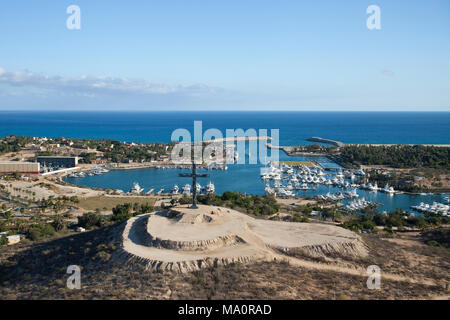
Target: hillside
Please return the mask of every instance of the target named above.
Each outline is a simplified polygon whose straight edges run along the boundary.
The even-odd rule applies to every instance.
[[[343,273],[295,266],[282,262],[258,262],[246,264],[236,264],[184,274],[170,273],[154,273],[143,270],[143,266],[139,264],[132,264],[114,257],[119,250],[120,236],[125,224],[119,224],[88,232],[48,241],[33,245],[25,242],[18,245],[0,248],[0,296],[5,299],[205,299],[379,299],[409,299],[439,297],[445,296],[444,284],[449,281],[450,260],[448,249],[431,247],[421,242],[419,238],[405,239],[383,239],[378,236],[368,236],[364,238],[370,249],[370,257],[363,261],[344,261],[339,257],[326,261],[316,261],[307,257],[302,257],[307,261],[321,262],[327,265],[336,263],[349,265],[375,263],[388,272],[414,277],[421,274],[436,281],[436,285],[416,284],[405,281],[383,280],[381,290],[371,291],[366,288],[366,278]],[[72,264],[81,265],[82,290],[70,290],[66,288],[66,267]]]

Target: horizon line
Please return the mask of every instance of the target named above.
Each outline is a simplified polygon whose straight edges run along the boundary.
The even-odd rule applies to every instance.
[[[144,113],[159,112],[401,112],[405,113],[414,112],[450,112],[450,107],[444,107],[449,109],[447,110],[434,109],[428,110],[424,109],[414,110],[403,110],[399,109],[389,110],[377,110],[371,109],[367,110],[361,109],[352,110],[346,109],[321,109],[317,110],[311,109],[298,110],[288,109],[280,109],[276,110],[266,109],[215,109],[210,110],[198,109],[172,109],[168,110],[160,109],[153,110],[131,109],[127,110],[109,109],[87,110],[73,109],[0,109],[0,112],[48,112],[106,112],[135,113],[140,112]]]

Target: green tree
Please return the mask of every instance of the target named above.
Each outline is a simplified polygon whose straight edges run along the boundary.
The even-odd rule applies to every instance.
[[[5,235],[1,235],[3,236],[0,236],[0,246],[3,246],[8,244],[8,239]]]
[[[62,230],[66,227],[66,223],[62,216],[56,216],[51,224],[55,230],[56,231],[58,232]]]

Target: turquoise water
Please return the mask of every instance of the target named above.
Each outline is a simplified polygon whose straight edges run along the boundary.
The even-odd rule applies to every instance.
[[[153,188],[156,192],[165,187],[165,192],[169,192],[175,183],[181,188],[184,184],[191,183],[191,179],[179,177],[179,173],[185,172],[189,174],[190,170],[184,169],[139,169],[137,170],[113,170],[106,174],[97,176],[87,176],[84,178],[65,178],[66,181],[73,184],[83,186],[118,189],[128,192],[131,188],[134,182],[138,182],[141,187],[145,188],[145,192]],[[205,170],[199,169],[199,173],[207,173],[211,176],[207,178],[199,178],[198,181],[203,187],[211,181],[215,184],[216,193],[221,194],[226,191],[240,191],[244,193],[259,195],[264,195],[264,183],[260,177],[260,169],[262,165],[236,165],[228,165],[228,170],[224,171],[218,170]],[[380,211],[392,211],[399,207],[410,211],[410,206],[420,204],[420,202],[431,203],[435,201],[439,202],[443,202],[446,195],[437,194],[433,195],[415,195],[401,194],[391,195],[381,192],[371,192],[364,190],[358,190],[359,198],[364,198],[370,201],[382,204],[379,208]],[[317,194],[335,193],[344,190],[339,188],[331,186],[319,185],[316,190],[298,191],[297,196],[307,196],[311,197]],[[300,161],[306,159],[303,157],[289,157],[282,152],[279,159],[283,160],[287,159]],[[321,162],[330,162],[325,158],[315,158]],[[350,200],[344,200],[340,202],[346,203]],[[340,166],[334,163],[335,167]]]
[[[450,144],[450,112],[271,112],[123,112],[4,112],[0,113],[0,136],[15,134],[17,135],[99,139],[106,138],[132,142],[169,142],[174,129],[183,128],[193,131],[194,120],[203,120],[203,131],[210,128],[218,128],[225,134],[225,129],[280,129],[280,145],[293,145],[306,143],[305,139],[314,136],[338,140],[347,143],[426,144]],[[163,187],[170,189],[175,183],[181,186],[190,182],[188,178],[179,178],[180,170],[169,170],[145,169],[144,170],[112,171],[106,175],[66,180],[71,183],[95,187],[120,189],[128,192],[134,181],[147,189],[154,188],[158,190]],[[228,190],[240,191],[252,194],[264,194],[264,185],[259,176],[260,165],[230,165],[227,171],[210,171],[210,178],[200,179],[200,184],[205,185],[211,180],[215,185],[218,194]],[[384,204],[381,210],[406,209],[421,202],[430,203],[434,201],[442,202],[443,195],[411,196],[406,194],[391,196],[380,192],[374,193],[358,190],[361,197]],[[299,195],[312,196],[319,193],[343,191],[333,187],[319,186],[316,192],[308,191]],[[338,166],[325,159],[319,159],[323,166],[330,167]],[[281,159],[304,160],[302,157],[290,158],[280,152]]]

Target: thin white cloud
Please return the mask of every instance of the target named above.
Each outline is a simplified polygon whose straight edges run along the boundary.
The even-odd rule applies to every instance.
[[[118,78],[108,77],[97,77],[84,75],[79,77],[72,77],[52,76],[25,71],[8,71],[0,66],[0,84],[31,90],[41,89],[45,91],[54,91],[59,93],[88,96],[92,97],[125,93],[129,94],[148,95],[172,95],[194,97],[210,96],[220,92],[221,89],[200,84],[190,85],[173,85],[159,84],[141,79]]]

